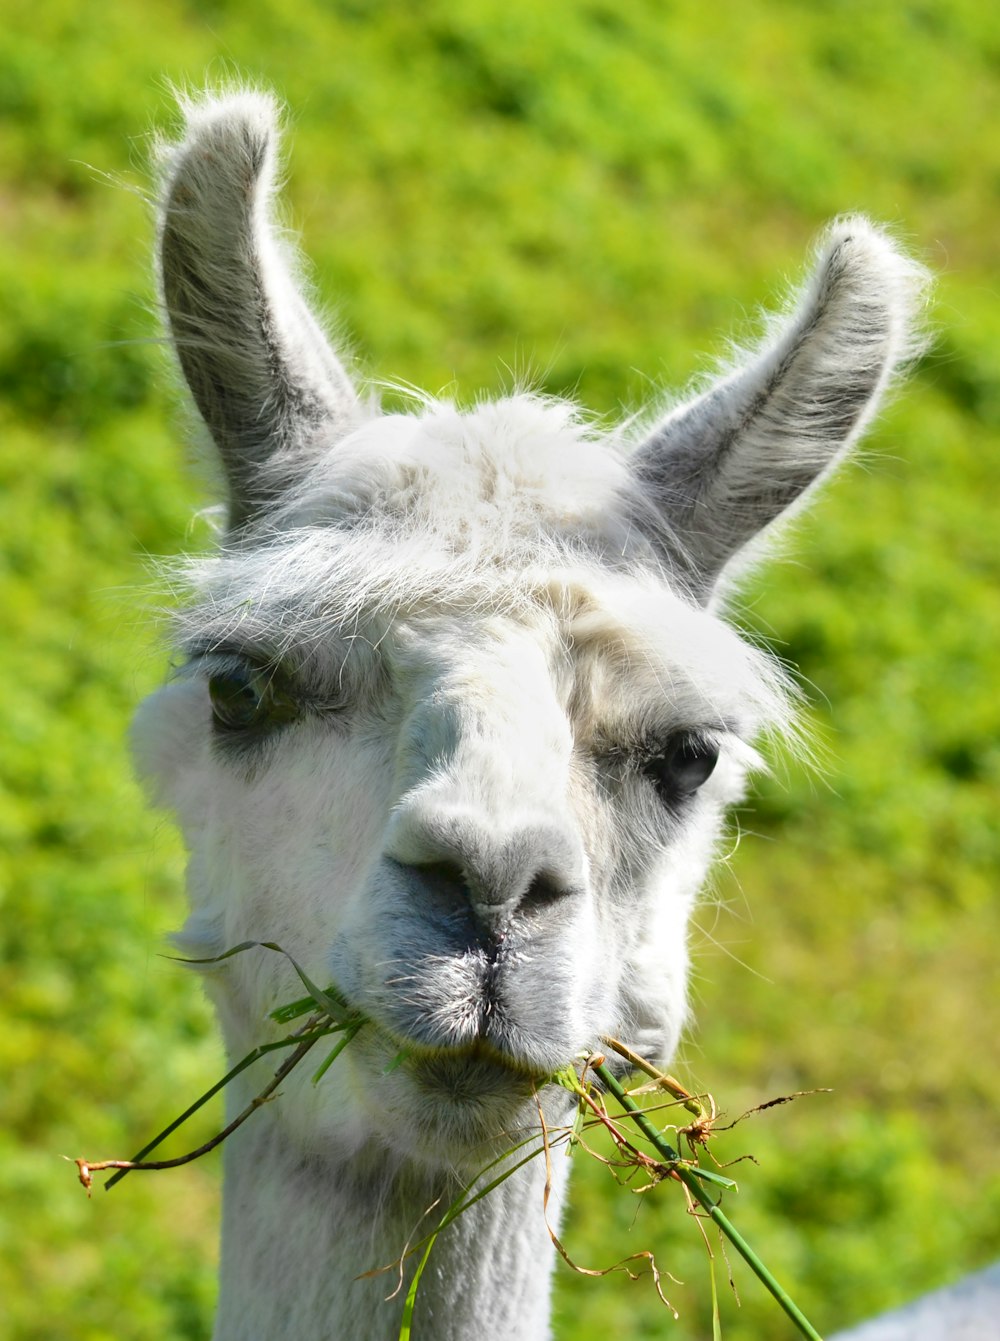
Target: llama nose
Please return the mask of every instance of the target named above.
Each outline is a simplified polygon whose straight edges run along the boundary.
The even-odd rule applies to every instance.
[[[412,872],[423,888],[435,898],[447,900],[453,906],[467,906],[478,926],[491,934],[503,928],[516,913],[544,915],[551,906],[580,891],[583,880],[583,858],[571,836],[554,824],[529,823],[502,834],[485,832],[470,817],[450,815],[423,819],[422,823],[397,826],[389,854]]]

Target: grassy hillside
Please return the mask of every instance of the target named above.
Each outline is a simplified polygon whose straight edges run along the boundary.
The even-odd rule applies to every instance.
[[[315,264],[314,279],[371,373],[469,397],[530,369],[544,388],[613,414],[695,374],[799,268],[811,238],[830,215],[857,208],[892,223],[939,275],[936,346],[863,451],[812,512],[793,549],[747,593],[745,622],[801,670],[823,759],[818,773],[782,762],[740,819],[741,841],[698,919],[696,1017],[680,1070],[735,1114],[778,1093],[824,1085],[835,1090],[750,1120],[728,1139],[728,1154],[755,1153],[732,1214],[823,1329],[844,1324],[989,1260],[1000,1242],[996,983],[999,753],[997,500],[999,493],[1000,18],[974,0],[832,0],[827,5],[698,3],[495,0],[405,5],[388,0],[148,0],[41,0],[6,12],[0,54],[0,578],[4,735],[0,828],[0,1285],[2,1341],[207,1338],[213,1298],[217,1164],[134,1180],[87,1204],[60,1155],[125,1153],[217,1075],[222,1059],[196,985],[156,954],[182,915],[182,857],[168,827],[146,811],[130,776],[124,735],[132,705],[162,674],[148,559],[207,543],[191,512],[211,495],[186,464],[186,432],[151,313],[147,153],[151,128],[171,123],[168,81],[193,86],[245,74],[279,90],[293,109],[288,201]],[[559,1276],[559,1341],[610,1331],[691,1341],[711,1336],[708,1277],[700,1235],[670,1193],[635,1201],[596,1166],[579,1170],[567,1242],[587,1267],[651,1246],[674,1276],[675,1325],[644,1282]],[[736,1268],[743,1308],[722,1301],[727,1341],[791,1334],[750,1276]]]

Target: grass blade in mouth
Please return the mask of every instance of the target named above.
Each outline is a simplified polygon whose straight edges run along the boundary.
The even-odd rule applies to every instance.
[[[131,1171],[163,1170],[189,1163],[216,1148],[273,1095],[281,1083],[323,1037],[341,1036],[312,1077],[316,1084],[369,1021],[362,1013],[352,1008],[335,985],[320,990],[290,955],[274,942],[247,941],[218,956],[184,963],[217,964],[256,947],[279,953],[288,959],[308,994],[278,1007],[269,1014],[272,1021],[285,1026],[305,1017],[307,1022],[292,1034],[257,1046],[129,1160],[75,1161],[80,1181],[90,1194],[93,1173],[114,1170],[104,1187],[107,1191]],[[695,1202],[739,1253],[806,1339],[821,1341],[819,1334],[721,1209],[721,1192],[737,1188],[734,1180],[700,1164],[694,1146],[707,1146],[716,1112],[713,1100],[708,1105],[618,1040],[605,1038],[603,1042],[695,1116],[691,1125],[673,1129],[686,1138],[692,1155],[685,1159],[608,1067],[604,1055],[593,1054],[548,1076],[543,1084],[558,1084],[576,1095],[577,1109],[572,1125],[557,1132],[555,1141],[587,1149],[581,1134],[591,1125],[607,1130],[624,1165],[640,1169],[653,1182],[672,1180],[682,1184],[691,1209]],[[492,1161],[461,1191],[428,1235],[406,1246],[395,1267],[416,1252],[422,1253],[404,1299],[399,1341],[409,1340],[413,1313],[422,1274],[436,1239],[451,1223],[527,1163],[543,1153],[547,1160],[553,1143],[543,1125],[542,1134],[516,1144]],[[190,1152],[164,1161],[146,1158],[239,1074],[268,1054],[289,1047],[292,1051],[258,1095],[217,1135]],[[481,1187],[480,1182],[489,1172],[531,1144],[535,1147]],[[637,1131],[656,1153],[653,1157],[636,1146],[629,1129]],[[610,1094],[623,1111],[614,1117],[608,1114],[604,1094]],[[712,1263],[713,1328],[717,1330],[718,1309]],[[659,1294],[659,1270],[648,1253],[640,1253],[650,1261]],[[395,1058],[389,1069],[405,1059],[405,1050]],[[759,1106],[765,1108],[784,1101],[784,1097]],[[559,1242],[557,1248],[573,1264]]]

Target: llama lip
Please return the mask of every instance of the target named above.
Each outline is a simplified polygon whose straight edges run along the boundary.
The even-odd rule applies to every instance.
[[[499,1097],[523,1096],[545,1082],[548,1076],[537,1068],[497,1049],[486,1041],[465,1047],[445,1050],[416,1052],[408,1060],[408,1070],[422,1089],[436,1094],[447,1093],[453,1100],[481,1103],[495,1095]]]
[[[390,1059],[388,1070],[397,1066],[417,1076],[431,1088],[436,1088],[435,1076],[448,1080],[444,1088],[452,1088],[456,1075],[462,1075],[469,1079],[476,1075],[481,1080],[489,1073],[505,1077],[508,1084],[514,1076],[535,1085],[544,1082],[559,1066],[558,1062],[541,1062],[527,1039],[519,1039],[516,1032],[508,1025],[503,1032],[505,1036],[502,1043],[482,1032],[461,1041],[438,1042],[416,1037],[404,1029],[394,1028],[369,1017],[370,1025],[380,1038]]]
[[[553,1044],[555,1040],[539,1037],[532,1029],[521,1026],[502,999],[478,994],[449,1003],[447,1015],[440,1007],[435,1020],[417,1019],[397,1010],[390,1011],[388,1028],[380,1021],[380,1025],[393,1042],[396,1053],[421,1065],[443,1059],[469,1066],[502,1067],[506,1072],[543,1080],[568,1060]]]
[[[530,963],[522,938],[512,934],[492,945],[468,945],[466,941],[445,940],[441,950],[393,954],[396,945],[390,942],[383,963],[375,963],[346,936],[335,942],[328,966],[345,1000],[371,1023],[372,1032],[380,1034],[391,1059],[450,1057],[499,1066],[540,1079],[560,1068],[574,1053],[578,1029],[570,1025],[558,1000],[542,1011],[524,982],[524,965]]]

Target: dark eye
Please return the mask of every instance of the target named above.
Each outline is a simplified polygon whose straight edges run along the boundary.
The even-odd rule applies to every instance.
[[[209,676],[209,684],[214,726],[220,732],[244,732],[292,721],[299,713],[298,705],[285,688],[274,669],[255,666],[248,662],[235,662]]]
[[[653,782],[663,800],[669,802],[690,796],[708,780],[715,768],[719,755],[719,746],[694,733],[679,733],[668,742],[666,749],[647,758],[642,766],[645,773]]]

